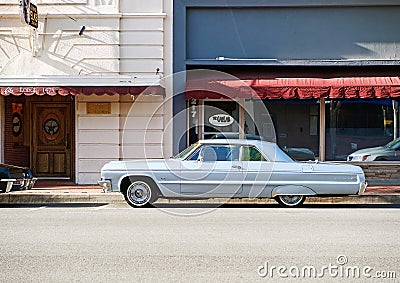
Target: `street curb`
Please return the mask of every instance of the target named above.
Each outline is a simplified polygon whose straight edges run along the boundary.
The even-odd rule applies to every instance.
[[[64,203],[69,204],[82,204],[89,203],[98,204],[103,203],[107,204],[110,203],[121,203],[125,202],[123,196],[119,193],[67,193],[63,194],[41,193],[10,193],[8,194],[0,194],[0,204],[60,204]]]
[[[27,204],[117,204],[126,203],[121,193],[65,193],[61,194],[47,193],[10,193],[8,194],[0,194],[0,204],[12,205]],[[307,198],[305,204],[400,204],[400,194],[388,194],[386,195],[366,195],[356,196],[334,197],[313,197]],[[175,200],[161,199],[156,203],[165,204],[250,204],[274,204],[277,202],[273,199],[261,198],[249,199],[245,199],[211,198],[213,199],[199,200],[188,200],[184,201],[180,200]]]

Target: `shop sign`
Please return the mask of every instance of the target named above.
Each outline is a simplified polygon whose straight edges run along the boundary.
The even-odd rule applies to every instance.
[[[37,6],[32,3],[31,2],[29,8],[30,8],[29,25],[35,28],[38,28],[38,13]]]
[[[13,136],[15,137],[19,137],[22,131],[22,120],[21,116],[18,112],[14,112],[12,116],[12,128]]]
[[[233,117],[229,116],[231,115],[223,114],[218,114],[211,116],[209,119],[209,123],[214,126],[223,127],[231,125],[234,121]]]
[[[22,21],[27,24],[35,28],[38,28],[38,10],[36,5],[30,2],[30,0],[22,0],[21,2],[20,0],[21,6],[21,13]]]
[[[87,105],[87,114],[111,114],[111,103],[107,102],[102,103],[88,102]]]

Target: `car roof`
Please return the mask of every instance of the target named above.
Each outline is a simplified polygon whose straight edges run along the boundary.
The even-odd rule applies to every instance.
[[[290,158],[287,154],[282,151],[276,143],[259,140],[237,139],[210,139],[206,140],[199,140],[198,144],[201,145],[251,145],[255,146],[265,154],[269,160],[273,160],[276,162],[293,162],[292,158]]]
[[[240,135],[239,133],[218,133],[216,134],[209,139],[239,139]],[[252,140],[265,140],[262,136],[246,134],[244,136],[245,139]]]
[[[269,145],[276,146],[276,144],[271,142],[268,142],[260,140],[239,139],[209,139],[207,140],[199,140],[199,143],[202,144],[218,144],[225,145],[223,144],[236,145],[248,145],[263,146]]]

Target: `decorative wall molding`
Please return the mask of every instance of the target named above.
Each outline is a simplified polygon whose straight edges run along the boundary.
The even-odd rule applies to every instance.
[[[44,5],[86,5],[88,4],[88,0],[37,0],[32,2],[35,4]],[[19,1],[11,0],[0,0],[0,5],[19,5]]]
[[[156,75],[144,75],[142,76],[42,76],[22,78],[20,77],[0,76],[0,86],[73,86],[143,86],[160,85],[160,76]]]
[[[68,14],[68,17],[76,19],[79,18],[118,18],[116,19],[123,18],[161,18],[163,19],[167,17],[165,13],[83,13],[79,14]],[[48,18],[67,18],[66,14],[62,14],[61,12],[53,13],[39,14],[39,19]],[[1,18],[13,18],[20,17],[20,14],[16,12],[5,12],[1,14]]]

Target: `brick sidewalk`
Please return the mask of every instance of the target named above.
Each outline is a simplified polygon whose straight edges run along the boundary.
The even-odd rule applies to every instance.
[[[368,186],[365,192],[365,194],[400,194],[400,186],[390,186],[376,185],[374,186]]]

